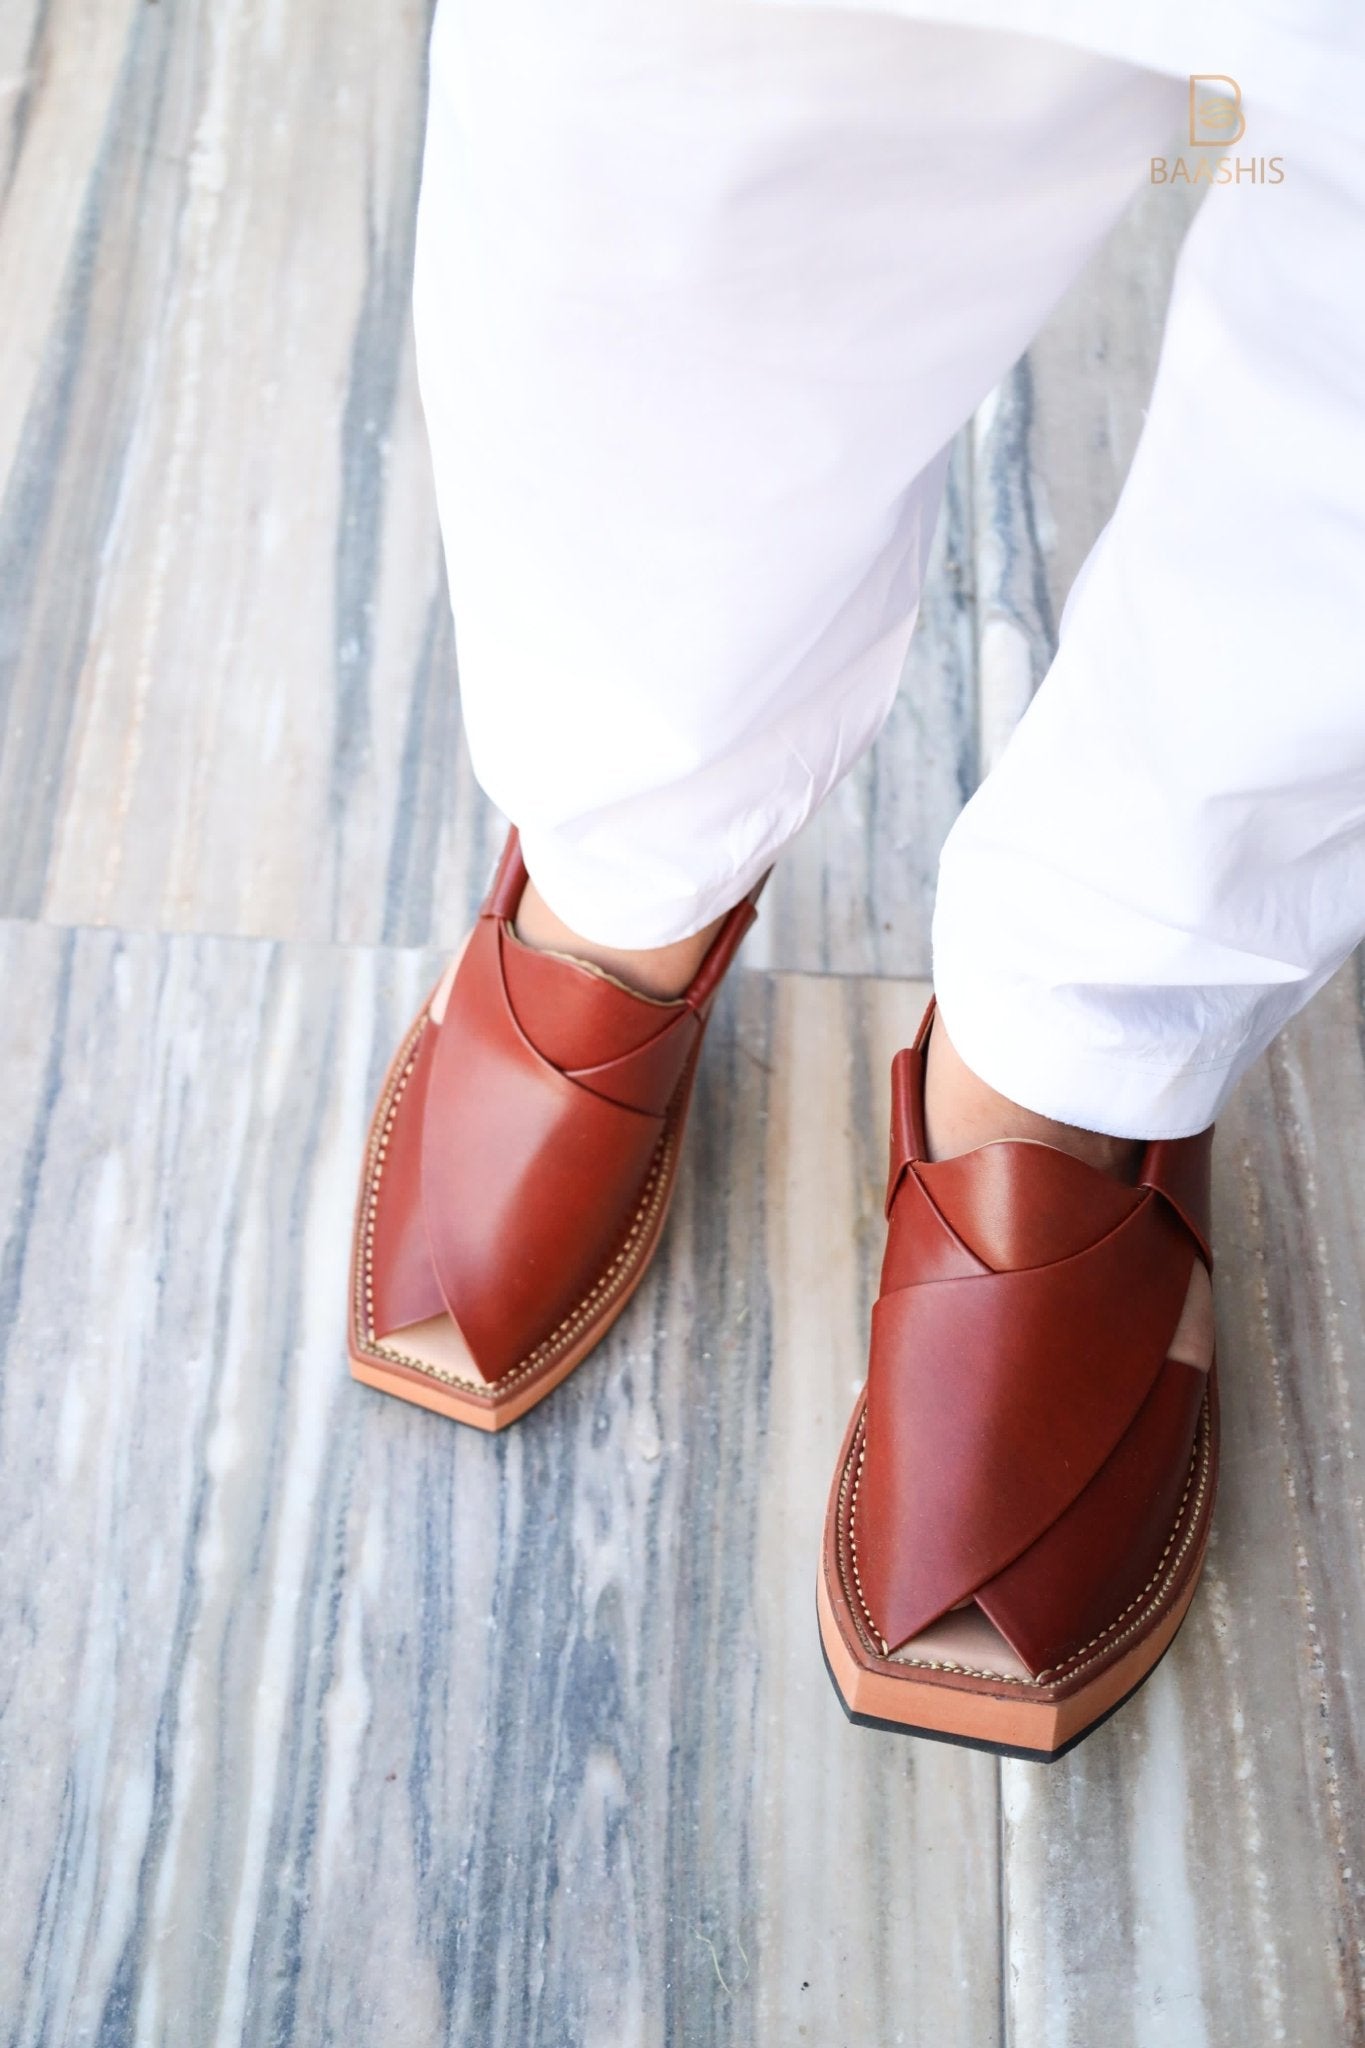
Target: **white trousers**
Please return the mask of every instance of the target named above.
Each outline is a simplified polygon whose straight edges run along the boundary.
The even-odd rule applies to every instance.
[[[861,13],[711,0],[442,0],[435,27],[415,295],[420,372],[452,592],[466,727],[476,776],[521,830],[530,872],[560,917],[600,942],[649,947],[695,931],[739,898],[877,735],[900,679],[952,435],[1018,355],[1141,180],[1179,145],[1186,83],[1052,42]],[[1284,181],[1213,187],[1183,248],[1149,418],[1117,510],[1076,580],[1051,673],[943,848],[934,931],[934,979],[948,1029],[968,1063],[1002,1092],[1043,1113],[1125,1136],[1184,1135],[1209,1123],[1240,1074],[1365,933],[1365,693],[1358,610],[1365,573],[1365,151],[1342,132],[1249,106]]]

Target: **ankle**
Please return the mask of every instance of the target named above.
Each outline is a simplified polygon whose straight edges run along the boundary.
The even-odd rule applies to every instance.
[[[952,1044],[940,1016],[936,1012],[928,1041],[924,1098],[927,1147],[931,1160],[948,1159],[1001,1139],[1035,1141],[1052,1145],[1119,1179],[1135,1181],[1145,1149],[1145,1141],[1111,1136],[1051,1119],[1003,1097],[970,1069]]]
[[[623,949],[604,945],[580,936],[556,916],[532,883],[528,881],[514,920],[515,934],[523,943],[539,950],[558,952],[604,970],[635,991],[660,1001],[680,997],[694,978],[724,917],[718,918],[700,932],[666,946],[650,949]]]

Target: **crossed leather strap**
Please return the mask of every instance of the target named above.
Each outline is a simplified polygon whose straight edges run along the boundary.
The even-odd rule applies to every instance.
[[[484,1379],[495,1383],[551,1338],[607,1275],[648,1190],[670,1113],[688,1074],[717,988],[753,916],[757,890],[730,913],[684,997],[656,1003],[568,959],[521,945],[509,929],[528,879],[514,832],[456,972],[441,1024],[425,1020],[389,1143],[376,1222],[374,1323],[380,1337],[445,1311],[455,1320]]]
[[[888,1210],[890,1233],[873,1323],[862,1464],[854,1504],[853,1532],[862,1599],[886,1650],[895,1650],[952,1608],[973,1598],[1036,1676],[1104,1630],[1154,1572],[1177,1518],[1208,1375],[1167,1356],[1197,1256],[1208,1266],[1210,1134],[1148,1144],[1137,1186],[1128,1186],[1051,1147],[1005,1141],[944,1162],[928,1162],[923,1127],[923,1066],[932,1006],[915,1045],[895,1058]]]

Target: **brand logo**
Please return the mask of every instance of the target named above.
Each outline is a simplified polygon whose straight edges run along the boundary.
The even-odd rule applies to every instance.
[[[1226,146],[1241,140],[1246,130],[1240,88],[1233,78],[1219,74],[1191,74],[1189,81],[1189,143],[1195,146],[1207,145]],[[1224,92],[1211,91],[1215,87],[1227,88]]]
[[[1149,183],[1176,185],[1281,184],[1285,176],[1284,160],[1281,156],[1231,155],[1220,153],[1242,140],[1248,130],[1239,81],[1226,74],[1190,74],[1188,94],[1188,138],[1191,154],[1150,158]]]

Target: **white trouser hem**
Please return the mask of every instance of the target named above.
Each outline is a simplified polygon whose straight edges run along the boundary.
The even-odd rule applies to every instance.
[[[1216,1059],[1170,1068],[1099,1051],[1065,1032],[1056,1010],[1026,1007],[1036,992],[1009,990],[976,977],[938,970],[934,979],[939,1011],[956,1050],[974,1073],[1002,1095],[1040,1115],[1110,1136],[1140,1139],[1179,1138],[1205,1130],[1214,1120],[1252,1057],[1244,1047]]]
[[[871,638],[843,663],[838,681],[761,724],[757,732],[714,760],[699,755],[691,773],[674,782],[564,816],[564,806],[582,793],[570,782],[559,791],[560,815],[550,814],[551,786],[530,819],[513,809],[518,762],[489,749],[490,763],[472,749],[476,774],[502,810],[519,822],[524,860],[535,885],[555,914],[580,936],[611,947],[653,949],[684,940],[722,916],[749,892],[873,740],[893,704],[917,607],[902,601]],[[629,747],[603,738],[593,766],[608,782]],[[934,504],[942,464],[934,463],[920,483]],[[921,576],[924,545],[917,536],[910,560],[914,577]],[[570,699],[582,689],[571,678],[566,687]]]
[[[554,832],[542,834],[532,829],[521,831],[522,856],[538,892],[557,917],[573,931],[595,943],[630,950],[654,950],[691,937],[734,907],[754,886],[772,864],[778,849],[764,851],[706,890],[632,906],[623,902],[619,890],[605,890],[600,879],[568,850]]]

